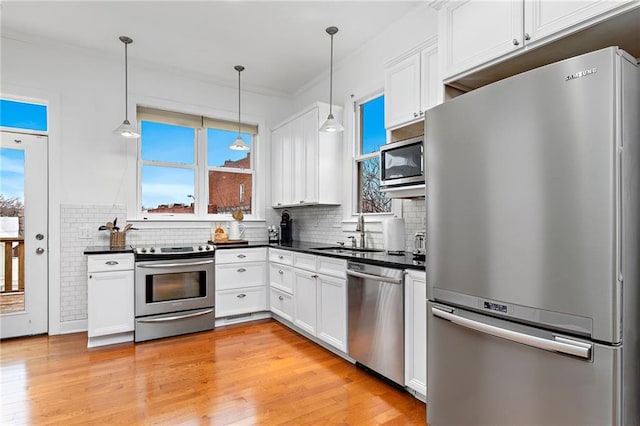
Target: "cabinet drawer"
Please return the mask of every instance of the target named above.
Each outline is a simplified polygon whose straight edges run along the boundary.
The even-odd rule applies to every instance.
[[[269,259],[271,262],[275,262],[288,265],[293,265],[293,252],[288,251],[284,250],[274,249],[269,249]]]
[[[134,258],[133,254],[104,254],[102,255],[89,255],[87,261],[87,269],[89,273],[124,270],[134,270]]]
[[[253,262],[251,263],[245,263],[216,265],[216,271],[215,284],[216,290],[233,289],[248,287],[262,286],[266,285],[267,276],[266,271],[266,262]]]
[[[299,253],[293,253],[293,266],[297,268],[304,269],[310,271],[316,271],[316,256],[307,254]]]
[[[332,276],[340,278],[346,278],[346,260],[327,257],[321,256],[317,256],[317,271],[318,273]]]
[[[274,264],[270,264],[270,285],[283,291],[293,294],[293,273],[292,268],[284,265]]]
[[[281,317],[289,321],[292,321],[293,306],[293,302],[292,295],[289,294],[274,288],[270,288],[270,307],[271,311],[275,313]]]
[[[226,290],[216,291],[216,318],[234,315],[263,311],[267,310],[267,286],[257,287],[241,289]]]
[[[256,261],[267,261],[266,250],[266,246],[261,248],[253,248],[231,249],[218,249],[215,253],[215,260],[217,264],[236,263],[242,263]]]

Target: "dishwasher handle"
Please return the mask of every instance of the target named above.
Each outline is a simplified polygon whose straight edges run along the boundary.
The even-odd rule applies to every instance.
[[[382,282],[397,284],[402,284],[403,281],[402,278],[398,279],[394,278],[375,275],[368,274],[347,269],[346,274],[352,276],[365,279],[370,279]]]

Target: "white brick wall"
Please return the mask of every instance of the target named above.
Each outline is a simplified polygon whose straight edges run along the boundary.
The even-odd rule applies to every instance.
[[[87,260],[84,251],[88,246],[109,246],[109,233],[105,231],[98,231],[98,227],[117,217],[121,228],[125,225],[126,207],[122,205],[84,205],[69,204],[61,206],[61,258],[60,322],[87,320]],[[201,227],[192,227],[186,228],[177,223],[175,228],[145,228],[127,232],[127,245],[181,245],[205,242],[211,238],[211,226],[208,224]],[[266,226],[262,223],[250,223],[245,230],[244,238],[250,241],[267,241]],[[88,230],[88,238],[82,238],[82,233]],[[227,229],[227,223],[217,222],[222,225]]]

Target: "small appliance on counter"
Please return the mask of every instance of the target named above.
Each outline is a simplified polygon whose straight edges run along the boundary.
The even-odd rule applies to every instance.
[[[403,218],[394,217],[383,221],[383,229],[384,247],[387,253],[391,255],[404,255],[405,247],[405,223]]]
[[[425,253],[424,242],[425,236],[424,232],[415,233],[414,241],[413,260],[425,260]]]
[[[270,225],[268,228],[268,239],[269,243],[278,243],[279,241],[279,229],[278,227],[274,225]]]
[[[284,210],[281,217],[280,228],[280,242],[287,243],[292,242],[293,238],[292,237],[292,220],[288,210]]]

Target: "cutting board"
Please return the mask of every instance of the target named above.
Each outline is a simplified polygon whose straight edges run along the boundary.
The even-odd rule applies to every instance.
[[[249,244],[247,240],[227,240],[225,241],[209,241],[209,244],[220,245],[245,245]]]

